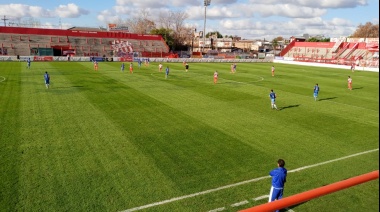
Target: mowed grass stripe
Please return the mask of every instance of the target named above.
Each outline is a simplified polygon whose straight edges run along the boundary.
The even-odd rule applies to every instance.
[[[19,200],[19,187],[20,185],[18,179],[20,175],[19,167],[20,163],[19,156],[20,155],[19,146],[21,142],[18,136],[20,130],[18,120],[21,101],[20,96],[21,88],[19,85],[20,79],[21,63],[6,63],[1,64],[0,73],[1,80],[0,85],[0,180],[0,208],[5,211],[13,211],[17,210],[17,204]]]

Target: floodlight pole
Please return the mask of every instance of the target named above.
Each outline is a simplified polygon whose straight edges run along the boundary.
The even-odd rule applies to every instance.
[[[206,33],[205,29],[206,31],[206,10],[207,6],[209,6],[211,2],[211,0],[204,0],[204,6],[205,10],[204,23],[203,39],[203,53],[205,50],[205,45],[206,45],[205,43]]]

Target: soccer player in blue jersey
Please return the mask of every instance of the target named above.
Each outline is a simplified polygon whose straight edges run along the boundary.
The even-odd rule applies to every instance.
[[[276,95],[274,91],[272,90],[274,89],[272,89],[269,95],[271,102],[271,108],[274,109],[278,110],[278,109],[275,103],[276,97]]]
[[[27,60],[27,68],[30,69],[31,63],[31,61],[29,57]]]
[[[125,66],[125,64],[123,62],[121,65],[121,71],[124,72]]]
[[[279,159],[277,162],[277,168],[270,171],[269,174],[272,178],[271,188],[269,196],[269,202],[282,199],[283,195],[284,187],[284,185],[286,181],[287,171],[284,167],[285,166],[285,162],[283,159]],[[276,210],[276,212],[279,212],[279,210]]]
[[[138,66],[140,69],[142,62],[141,58],[140,57],[138,60]]]
[[[50,77],[48,73],[49,72],[45,72],[44,76],[45,84],[45,85],[48,90],[50,83]]]
[[[169,74],[170,68],[169,70],[169,66],[168,65],[165,71],[165,79],[167,79]]]
[[[320,91],[319,85],[317,83],[314,87],[314,98],[316,102],[317,100],[319,91]]]

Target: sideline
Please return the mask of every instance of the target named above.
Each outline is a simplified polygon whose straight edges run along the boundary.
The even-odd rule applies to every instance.
[[[269,174],[268,176],[265,176],[252,179],[220,187],[200,192],[182,196],[169,199],[162,201],[149,204],[121,211],[122,212],[130,212],[144,209],[160,205],[185,199],[201,195],[210,193],[221,190],[238,186],[253,182],[256,182],[265,179],[270,178]],[[288,173],[296,172],[310,168],[334,162],[358,156],[365,154],[371,153],[377,151],[379,151],[378,147],[377,149],[370,150],[350,155],[335,159],[315,164],[302,167],[288,171]]]

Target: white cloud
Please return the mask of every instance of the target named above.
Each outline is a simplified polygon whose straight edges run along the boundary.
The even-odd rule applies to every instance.
[[[180,0],[143,0],[138,1],[136,0],[116,0],[116,5],[133,7],[144,8],[166,8],[171,6],[174,7],[183,7],[191,5],[197,5],[201,3],[196,1]],[[201,4],[203,7],[203,0]]]
[[[373,15],[363,14],[366,9],[371,10],[379,4],[374,0],[278,0],[212,0],[211,5],[207,7],[207,15],[206,32],[217,31],[224,35],[236,35],[246,38],[256,38],[284,36],[301,35],[305,33],[345,36],[353,33],[360,22],[370,21],[377,24],[379,20],[375,11]],[[138,16],[144,9],[152,20],[157,21],[160,13],[177,12],[185,12],[189,15],[184,24],[195,28],[199,31],[203,31],[204,25],[204,12],[203,0],[146,0],[142,1],[130,0],[118,0],[102,4],[104,10],[94,14],[78,6],[86,1],[78,0],[74,3],[56,6],[56,8],[44,8],[44,5],[37,5],[33,6],[22,4],[8,4],[0,5],[0,16],[5,15],[9,18],[40,18],[44,19],[59,18],[71,18],[72,24],[76,26],[91,26],[95,27],[109,23],[117,23]],[[87,4],[90,11],[96,10],[91,4]],[[352,14],[352,19],[350,16],[351,11],[358,11]],[[360,14],[356,18],[354,14]]]
[[[41,8],[43,7],[35,6],[31,6],[23,4],[8,4],[6,5],[0,5],[0,14],[9,17],[13,18],[32,17],[52,17],[51,11]]]
[[[283,4],[287,4],[292,5],[296,7],[301,6],[305,7],[318,8],[353,8],[359,6],[364,6],[368,5],[368,0],[280,0],[282,1],[274,0],[268,0],[264,1],[260,0],[250,0],[249,2],[253,4],[265,4],[270,5]]]
[[[76,5],[72,3],[70,3],[66,5],[59,5],[55,10],[55,12],[59,17],[64,18],[76,18],[81,16],[82,15],[87,15],[89,12],[86,10],[80,8]]]
[[[104,23],[114,23],[118,22],[119,18],[120,20],[119,16],[115,15],[110,11],[109,10],[105,10],[101,12],[97,17],[98,20]]]
[[[41,18],[54,18],[58,16],[58,17],[65,18],[74,18],[79,17],[79,16],[88,14],[89,12],[85,10],[80,8],[76,5],[71,3],[72,4],[64,5],[59,5],[54,11],[38,6],[34,6],[22,4],[14,4],[0,5],[0,14],[5,15],[9,17],[17,19],[26,17]]]
[[[350,20],[339,18],[334,18],[330,21],[328,21],[329,25],[338,26],[340,26],[345,27],[345,26],[349,27],[353,26],[353,24]]]

